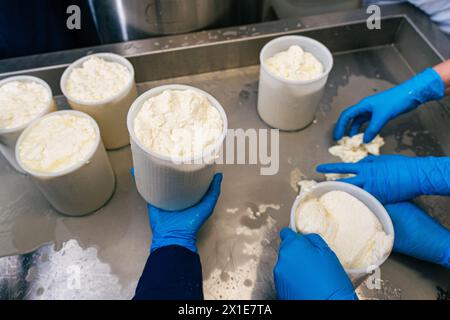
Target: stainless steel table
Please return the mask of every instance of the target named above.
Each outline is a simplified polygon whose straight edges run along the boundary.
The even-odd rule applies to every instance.
[[[221,102],[227,113],[230,128],[268,128],[257,116],[256,108],[259,50],[271,38],[285,34],[303,34],[320,40],[333,51],[335,63],[314,123],[302,131],[280,133],[280,170],[276,176],[260,176],[258,165],[222,165],[218,168],[225,174],[222,193],[214,214],[201,230],[198,243],[203,266],[205,297],[211,299],[275,299],[271,272],[277,256],[279,230],[288,224],[290,209],[296,195],[295,182],[301,178],[324,179],[314,171],[316,163],[335,160],[326,150],[332,144],[331,131],[340,111],[367,95],[388,88],[406,79],[423,68],[450,57],[450,41],[421,13],[409,5],[383,7],[382,30],[368,30],[365,25],[366,13],[361,10],[155,39],[151,39],[0,61],[0,78],[15,74],[32,74],[48,81],[55,93],[59,108],[67,108],[67,101],[60,95],[59,78],[67,64],[86,54],[101,51],[112,51],[127,56],[134,65],[140,92],[163,83],[180,83],[194,85],[211,93]],[[131,166],[130,147],[108,152],[117,177],[117,188],[110,202],[93,215],[80,218],[63,217],[52,209],[26,176],[18,174],[0,158],[0,257],[0,299],[94,298],[129,299],[132,295],[148,254],[151,237],[145,203],[138,194],[128,171]],[[382,132],[387,142],[381,152],[417,155],[448,155],[450,148],[449,128],[450,118],[450,100],[446,98],[392,121]],[[393,253],[381,269],[382,289],[370,290],[364,285],[357,289],[361,297],[371,299],[435,299],[440,291],[450,288],[450,272],[443,268]],[[449,228],[450,224],[450,199],[428,196],[418,200],[435,217]]]

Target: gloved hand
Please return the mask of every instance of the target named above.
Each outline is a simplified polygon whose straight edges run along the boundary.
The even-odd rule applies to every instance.
[[[450,231],[424,212],[417,206],[409,202],[400,202],[402,203],[390,204],[385,206],[393,222],[395,234],[394,251],[420,259],[439,264],[444,266],[450,269]]]
[[[357,298],[351,282],[336,256],[323,239],[319,235],[315,234],[304,235],[298,234],[288,228],[284,228],[280,234],[282,240],[277,263],[274,269],[274,275],[276,291],[279,299],[302,300],[323,300],[327,299],[334,300],[356,300]]]
[[[352,120],[349,133],[350,136],[357,134],[364,123],[370,121],[369,125],[365,131],[363,142],[368,144],[379,133],[384,125],[390,120],[402,114],[414,109],[420,105],[429,101],[439,99],[443,97],[445,88],[443,80],[434,69],[428,68],[422,72],[405,82],[395,87],[371,96],[365,98],[355,105],[348,108],[342,113],[337,122],[334,132],[334,137],[337,141],[343,137],[348,126]]]
[[[398,155],[386,155],[374,156],[370,155],[356,163],[343,163],[321,164],[315,169],[319,172],[324,173],[346,173],[357,174],[354,177],[338,180],[339,181],[350,183],[363,188],[377,198],[383,203],[393,203],[408,200],[420,195],[450,195],[450,157],[413,157]]]
[[[203,224],[213,212],[217,201],[219,197],[222,178],[222,174],[217,172],[207,192],[201,201],[194,206],[181,211],[167,211],[160,209],[148,204],[150,221],[153,236],[152,240],[151,251],[152,252],[161,247],[172,245],[178,245],[197,253],[196,240],[197,233]]]

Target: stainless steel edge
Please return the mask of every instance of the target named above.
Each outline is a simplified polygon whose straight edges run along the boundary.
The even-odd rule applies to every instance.
[[[58,68],[66,66],[80,57],[96,52],[112,52],[128,57],[138,56],[144,54],[162,52],[168,52],[182,48],[190,48],[198,46],[210,45],[252,38],[276,36],[280,34],[287,34],[327,28],[355,23],[364,23],[369,15],[363,9],[346,12],[342,12],[263,23],[192,33],[188,34],[146,39],[106,45],[36,55],[16,58],[0,60],[0,78],[13,74],[33,71],[46,67]],[[450,58],[450,39],[446,36],[419,11],[410,5],[403,5],[382,6],[382,18],[405,17],[411,21],[422,35],[443,58]]]
[[[331,130],[341,110],[364,96],[386,89],[406,79],[423,67],[450,56],[449,39],[419,11],[408,5],[383,7],[382,30],[369,37],[364,25],[367,14],[362,10],[168,37],[138,41],[0,61],[0,78],[11,74],[26,73],[41,75],[49,81],[57,95],[60,74],[68,63],[91,52],[110,51],[126,55],[135,66],[140,93],[157,85],[175,82],[194,85],[211,93],[220,101],[226,110],[230,128],[268,128],[258,117],[256,111],[259,47],[276,35],[301,33],[314,36],[326,42],[334,52],[335,64],[316,116],[317,121],[302,131],[280,134],[280,173],[274,176],[260,176],[258,166],[231,165],[220,166],[224,176],[221,196],[213,215],[201,230],[198,243],[203,267],[205,297],[212,299],[236,298],[275,299],[272,274],[279,244],[278,231],[288,224],[289,211],[296,194],[295,182],[302,177],[322,179],[314,170],[315,163],[336,160],[326,150],[332,143]],[[130,149],[126,147],[109,153],[117,178],[117,186],[114,196],[107,205],[94,214],[83,218],[68,218],[57,214],[25,176],[17,174],[0,157],[0,257],[0,287],[0,299],[84,299],[88,298],[127,299],[131,297],[147,257],[151,234],[148,225],[146,205],[137,192],[129,173],[131,162]],[[383,131],[387,143],[382,152],[418,155],[442,155],[450,153],[448,130],[450,101],[443,100],[392,121]],[[381,269],[382,284],[380,289],[359,288],[360,297],[371,299],[437,298],[437,285],[448,291],[449,270],[394,253]],[[448,198],[425,198],[419,200],[429,213],[446,225],[450,226],[450,203]],[[414,39],[414,49],[424,50],[420,55],[407,51],[412,47],[405,39]],[[65,97],[55,96],[60,108],[67,108]]]

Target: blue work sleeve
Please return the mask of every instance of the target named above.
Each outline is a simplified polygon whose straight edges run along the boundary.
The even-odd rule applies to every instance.
[[[203,299],[201,262],[198,254],[180,246],[172,245],[159,248],[151,253],[148,259],[143,272],[139,280],[133,300],[199,300]]]

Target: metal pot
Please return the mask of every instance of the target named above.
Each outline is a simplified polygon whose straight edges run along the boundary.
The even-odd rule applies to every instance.
[[[332,12],[348,10],[355,9],[361,7],[362,0],[338,0],[340,1],[332,0],[271,0],[271,4],[276,14],[280,19],[284,19],[314,15],[317,15]]]
[[[234,0],[88,0],[90,9],[102,43],[118,42],[158,35],[163,35],[183,33],[223,24],[232,15]]]

